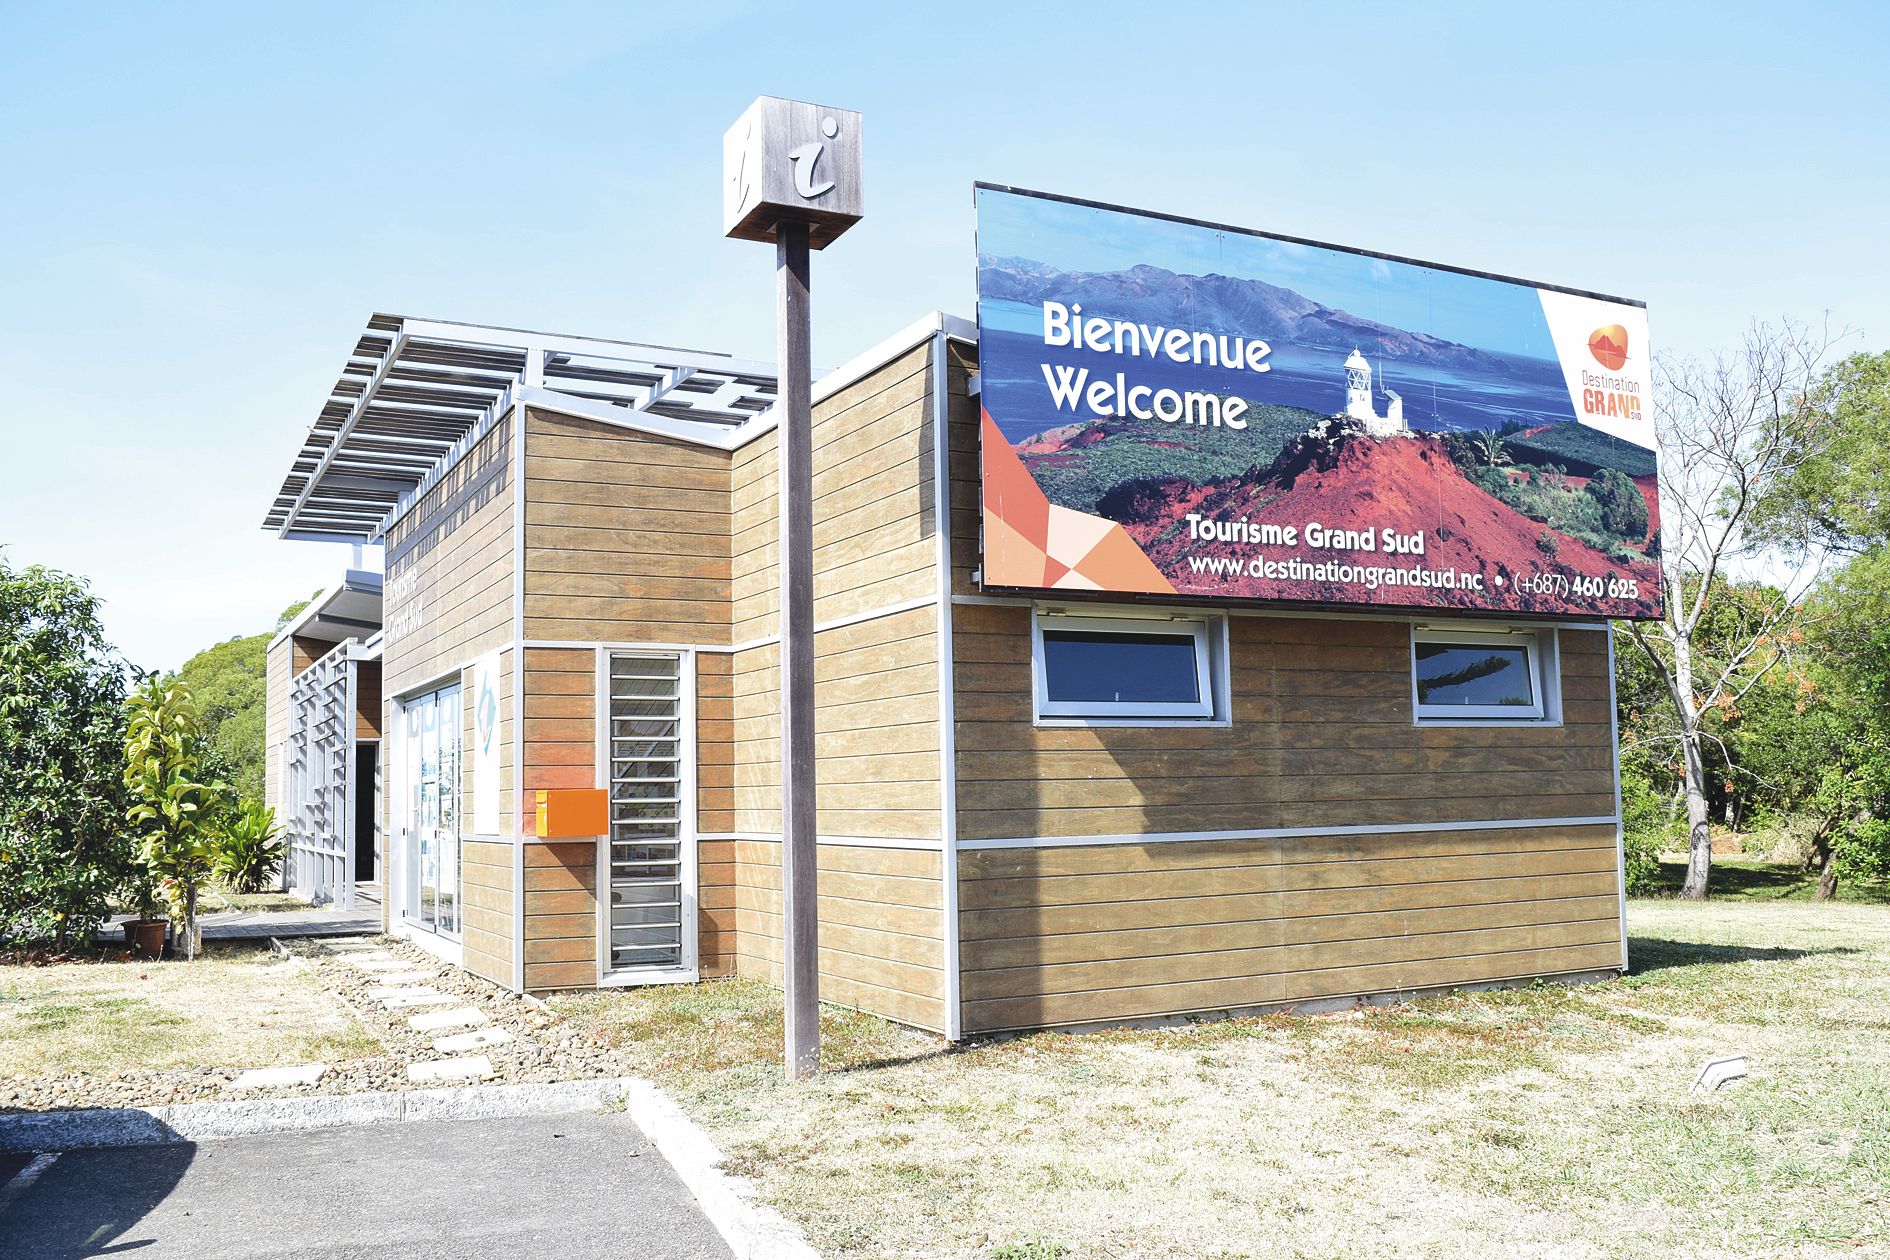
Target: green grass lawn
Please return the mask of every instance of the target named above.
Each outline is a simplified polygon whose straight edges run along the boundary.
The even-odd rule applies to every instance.
[[[1714,858],[1708,887],[1713,898],[1724,900],[1786,900],[1811,901],[1819,876],[1795,866],[1777,864],[1746,857],[1718,855]],[[1836,900],[1890,906],[1890,881],[1845,877],[1838,881]],[[1686,866],[1683,856],[1663,856],[1659,866],[1659,893],[1676,896],[1685,878]]]
[[[1450,996],[1337,1016],[1244,1018],[1166,1030],[1034,1035],[947,1052],[938,1041],[856,1014],[830,1010],[824,1021],[827,1072],[808,1084],[781,1081],[779,999],[765,985],[730,981],[559,999],[558,1008],[627,1047],[721,1142],[730,1162],[833,1257],[1745,1257],[1890,1255],[1890,908],[1861,904],[1820,905],[1754,894],[1700,904],[1653,898],[1630,903],[1632,975],[1613,983]],[[1713,1095],[1687,1091],[1706,1059],[1734,1051],[1750,1057],[1749,1079]]]

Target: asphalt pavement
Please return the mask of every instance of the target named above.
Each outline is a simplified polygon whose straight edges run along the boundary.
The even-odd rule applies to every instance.
[[[669,1166],[628,1119],[619,1114],[408,1123],[272,1134],[203,1142],[68,1152],[49,1157],[0,1156],[0,1255],[10,1260],[67,1260],[124,1253],[145,1260],[266,1260],[270,1258],[444,1260],[622,1257],[676,1260],[732,1256]]]

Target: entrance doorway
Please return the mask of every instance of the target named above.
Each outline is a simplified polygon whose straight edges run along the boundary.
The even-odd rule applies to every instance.
[[[402,706],[402,754],[404,758],[405,820],[401,842],[400,916],[412,926],[457,938],[460,931],[461,783],[462,714],[460,686],[456,683],[405,701]]]
[[[380,743],[372,740],[357,742],[355,752],[353,853],[354,857],[353,879],[358,883],[374,883],[378,880],[379,850],[377,830],[380,795],[379,761]]]

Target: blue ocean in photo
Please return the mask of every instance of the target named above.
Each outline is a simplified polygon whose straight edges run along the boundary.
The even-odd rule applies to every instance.
[[[1176,363],[1165,357],[1131,356],[1043,344],[1040,307],[988,299],[981,307],[981,376],[984,405],[1012,443],[1044,430],[1089,419],[1088,414],[1055,409],[1041,365],[1070,365],[1111,381],[1121,372],[1134,384],[1225,393],[1255,402],[1297,407],[1325,415],[1341,413],[1345,404],[1345,359],[1353,348],[1272,343],[1268,373]],[[1559,364],[1550,360],[1483,353],[1479,371],[1388,357],[1366,343],[1358,346],[1371,363],[1380,409],[1387,387],[1403,397],[1405,422],[1417,430],[1494,430],[1510,424],[1532,427],[1576,420]],[[1085,314],[1112,315],[1110,310],[1085,306]],[[1180,313],[1171,326],[1195,327]],[[1241,328],[1215,328],[1236,335],[1247,335]]]

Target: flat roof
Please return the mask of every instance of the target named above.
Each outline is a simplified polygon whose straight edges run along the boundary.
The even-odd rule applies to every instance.
[[[451,458],[509,406],[514,391],[528,386],[583,400],[629,415],[661,417],[717,436],[766,412],[777,396],[774,364],[666,346],[376,313],[370,318],[264,518],[262,527],[288,538],[349,542],[373,542],[434,469]]]
[[[271,647],[291,635],[332,643],[338,643],[351,638],[363,641],[378,640],[382,629],[383,607],[383,574],[370,570],[347,569],[343,572],[339,581],[325,588],[271,640]]]

